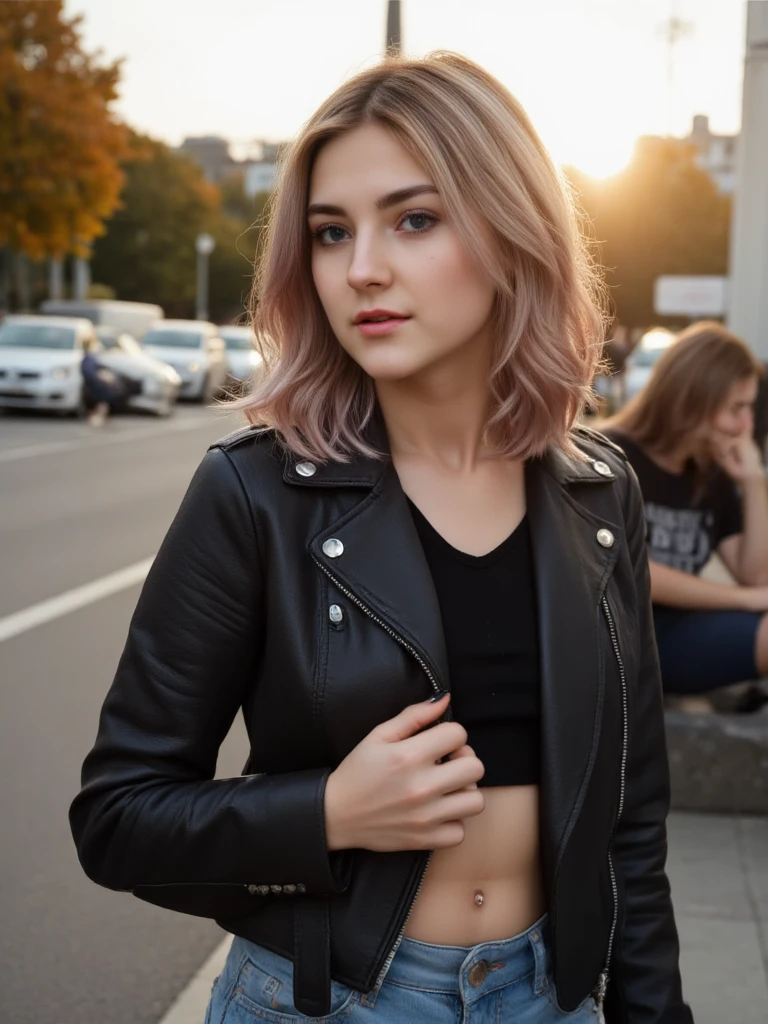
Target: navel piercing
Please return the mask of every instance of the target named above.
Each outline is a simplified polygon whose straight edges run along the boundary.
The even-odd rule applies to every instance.
[[[477,891],[474,896],[474,903],[478,906],[482,906],[484,902],[485,897],[483,891]]]

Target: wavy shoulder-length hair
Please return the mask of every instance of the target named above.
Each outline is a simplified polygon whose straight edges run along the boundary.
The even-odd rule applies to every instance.
[[[495,78],[470,60],[451,52],[437,52],[420,59],[388,58],[342,85],[308,121],[282,158],[276,188],[268,205],[265,241],[257,260],[250,306],[256,345],[264,361],[264,371],[247,394],[229,405],[244,410],[250,422],[274,427],[283,444],[301,458],[346,461],[353,455],[377,456],[365,440],[365,429],[376,407],[374,382],[340,345],[332,331],[312,281],[306,209],[314,160],[325,143],[370,122],[384,127],[430,175],[444,202],[449,222],[495,286],[493,317],[496,340],[489,380],[490,410],[485,435],[489,450],[502,457],[529,458],[552,446],[578,457],[570,432],[584,405],[592,399],[591,385],[603,344],[602,283],[580,229],[573,196],[519,103]],[[474,223],[487,226],[488,231],[471,230]]]

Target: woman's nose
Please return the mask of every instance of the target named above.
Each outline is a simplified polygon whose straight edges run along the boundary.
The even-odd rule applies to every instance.
[[[386,256],[385,246],[383,242],[369,235],[358,234],[354,242],[351,261],[347,273],[347,279],[350,286],[356,289],[362,289],[374,286],[386,286],[391,283],[392,275],[392,269]]]

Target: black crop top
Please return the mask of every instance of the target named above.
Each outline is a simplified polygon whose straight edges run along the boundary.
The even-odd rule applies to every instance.
[[[487,769],[478,786],[493,786],[535,784],[539,781],[539,727],[540,711],[538,630],[534,576],[527,516],[504,542],[485,556],[471,556],[451,546],[433,527],[414,504],[408,501],[438,595],[446,641],[450,676],[452,715],[468,731],[468,742]]]

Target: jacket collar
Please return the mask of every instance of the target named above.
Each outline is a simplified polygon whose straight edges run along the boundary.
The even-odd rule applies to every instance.
[[[365,440],[370,447],[381,453],[381,459],[357,456],[346,463],[333,462],[319,463],[308,462],[291,453],[286,456],[284,467],[284,479],[286,483],[306,487],[340,487],[373,488],[381,481],[391,460],[388,437],[382,414],[377,407],[365,430]],[[587,455],[584,461],[569,455],[553,446],[541,457],[531,461],[532,465],[539,467],[560,485],[604,483],[614,476],[607,465]],[[300,471],[308,465],[313,468],[310,476]]]

